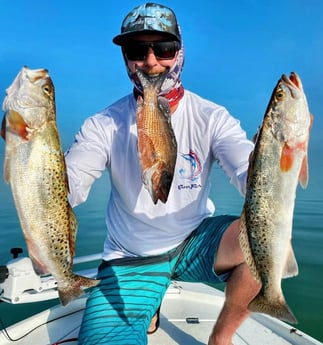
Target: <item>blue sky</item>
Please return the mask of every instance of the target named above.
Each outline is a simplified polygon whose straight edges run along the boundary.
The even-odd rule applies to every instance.
[[[323,122],[322,118],[323,100],[323,33],[322,24],[323,0],[301,0],[261,1],[257,0],[223,1],[166,1],[162,4],[168,5],[175,10],[182,30],[186,54],[185,64],[182,76],[184,87],[226,107],[235,117],[239,118],[249,137],[253,135],[262,119],[273,88],[281,74],[296,71],[301,77],[315,121],[312,133],[312,143],[323,142]],[[0,0],[0,24],[1,28],[0,59],[0,94],[1,102],[5,95],[5,91],[23,65],[33,68],[48,68],[56,88],[57,119],[64,146],[69,145],[85,118],[131,91],[132,87],[125,70],[119,47],[112,44],[112,37],[119,33],[122,18],[134,7],[142,2],[135,0],[119,1],[97,0],[76,2],[64,0],[46,1]]]

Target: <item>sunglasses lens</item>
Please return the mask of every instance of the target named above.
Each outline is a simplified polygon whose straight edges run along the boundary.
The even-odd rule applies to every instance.
[[[154,52],[157,59],[172,59],[175,57],[177,50],[177,42],[155,42],[153,48]]]
[[[126,56],[129,60],[137,61],[138,60],[144,60],[147,55],[147,54],[149,47],[148,45],[142,43],[145,43],[143,42],[138,42],[134,43],[130,43],[123,47],[124,52]]]
[[[175,41],[158,41],[154,42],[134,42],[123,46],[123,50],[127,58],[128,59],[134,61],[142,61],[147,57],[149,48],[152,48],[157,59],[172,59],[175,57],[176,53],[179,48],[179,43]]]

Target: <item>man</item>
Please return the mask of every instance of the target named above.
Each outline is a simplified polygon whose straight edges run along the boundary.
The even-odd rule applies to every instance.
[[[73,206],[85,201],[94,180],[107,168],[111,181],[111,193],[106,213],[107,235],[104,246],[103,261],[99,269],[100,284],[92,290],[88,300],[79,337],[79,344],[147,344],[147,332],[154,314],[151,328],[155,327],[158,309],[171,280],[213,283],[227,282],[225,304],[209,338],[209,345],[226,345],[231,344],[233,334],[248,315],[247,306],[259,291],[260,286],[252,277],[243,257],[238,240],[239,220],[236,216],[212,216],[215,208],[209,197],[209,177],[213,163],[217,162],[240,192],[244,195],[249,153],[254,149],[239,124],[223,107],[206,100],[183,88],[180,78],[184,57],[182,39],[175,15],[171,9],[158,4],[147,3],[133,9],[122,22],[121,33],[112,40],[121,47],[128,74],[134,85],[134,92],[86,120],[66,156],[70,187],[70,201]],[[142,87],[136,74],[136,64],[145,74],[157,75],[170,68],[159,94],[168,99],[171,109],[171,121],[177,142],[177,158],[174,176],[167,202],[154,204],[147,190],[142,183],[140,166],[137,152],[136,99],[142,92]]]

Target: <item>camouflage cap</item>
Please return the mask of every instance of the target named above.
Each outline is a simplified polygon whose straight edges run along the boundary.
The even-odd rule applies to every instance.
[[[181,42],[181,37],[175,14],[170,8],[156,3],[145,3],[145,4],[135,7],[125,18],[122,23],[121,32],[122,33],[113,38],[113,42],[118,45],[124,45],[129,38],[139,33],[152,33],[156,32],[166,34],[175,40]]]

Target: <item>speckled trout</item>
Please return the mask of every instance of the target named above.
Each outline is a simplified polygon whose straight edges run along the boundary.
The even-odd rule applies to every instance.
[[[173,178],[177,155],[177,144],[171,123],[169,103],[167,99],[158,96],[159,90],[167,75],[167,71],[156,76],[150,76],[146,74],[137,67],[136,69],[137,75],[143,87],[143,97],[139,96],[137,100],[137,123],[138,141],[137,146],[139,159],[142,171],[142,180],[144,185],[149,192],[155,205],[159,200],[165,204],[167,201]]]
[[[3,109],[5,113],[5,127],[3,131],[6,143],[4,172],[6,182],[10,184],[21,225],[28,249],[29,255],[38,274],[44,274],[51,273],[57,280],[59,295],[62,304],[65,305],[70,301],[83,293],[82,287],[90,287],[96,285],[99,281],[77,275],[72,272],[72,264],[75,248],[77,221],[67,199],[68,185],[63,154],[56,124],[54,85],[46,69],[32,70],[24,67],[19,73],[10,87],[6,90],[7,94],[3,103]]]
[[[295,72],[289,76],[283,75],[274,90],[256,139],[254,152],[250,158],[250,162],[247,181],[247,189],[243,211],[241,216],[240,235],[240,242],[246,261],[249,266],[254,277],[262,283],[261,291],[249,305],[251,311],[266,313],[282,320],[293,323],[297,322],[295,317],[287,305],[281,287],[281,279],[298,275],[298,268],[291,242],[293,213],[298,181],[304,189],[308,182],[307,149],[312,118],[310,114],[300,78]]]

